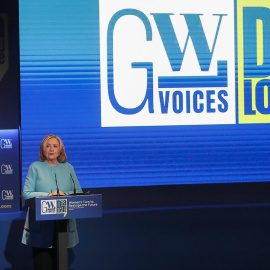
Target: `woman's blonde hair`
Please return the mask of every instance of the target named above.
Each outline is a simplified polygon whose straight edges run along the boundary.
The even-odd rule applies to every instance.
[[[67,157],[65,151],[64,145],[62,141],[59,137],[52,134],[50,134],[46,136],[41,143],[40,147],[39,156],[40,161],[45,161],[46,159],[45,155],[44,154],[44,149],[45,145],[49,139],[50,139],[54,138],[58,140],[60,148],[60,154],[57,159],[60,163],[66,163],[67,161]]]

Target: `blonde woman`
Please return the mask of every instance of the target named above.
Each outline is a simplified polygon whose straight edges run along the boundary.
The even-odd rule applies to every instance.
[[[39,159],[41,160],[31,164],[27,175],[23,192],[24,199],[28,199],[36,197],[62,195],[69,195],[74,193],[74,183],[75,185],[76,193],[82,193],[82,191],[72,165],[67,162],[67,158],[62,140],[57,136],[50,134],[44,138],[40,146]],[[40,264],[36,268],[52,269],[55,265],[55,255],[51,256],[53,263],[46,253],[52,253],[52,249],[43,251],[54,246],[54,221],[35,221],[35,213],[30,209],[28,209],[27,215],[23,232],[22,243],[33,247],[34,261],[34,267],[36,263]],[[68,230],[68,247],[71,248],[78,244],[79,240],[76,225],[76,221],[71,218],[68,222],[67,232]],[[46,256],[41,256],[39,255],[45,252]]]

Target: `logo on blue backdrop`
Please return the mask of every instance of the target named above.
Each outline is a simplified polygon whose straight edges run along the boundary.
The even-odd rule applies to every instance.
[[[183,0],[156,1],[152,0],[138,3],[134,0],[118,0],[114,1],[100,0],[100,32],[101,86],[101,118],[102,126],[141,126],[174,125],[217,124],[232,124],[236,123],[235,110],[235,93],[234,0],[222,1],[213,0],[188,2]]]
[[[12,149],[12,139],[1,139],[1,149]]]
[[[2,190],[2,200],[13,200],[14,199],[13,190]]]
[[[2,164],[1,167],[1,174],[4,175],[9,175],[13,174],[13,170],[12,165],[8,164]]]

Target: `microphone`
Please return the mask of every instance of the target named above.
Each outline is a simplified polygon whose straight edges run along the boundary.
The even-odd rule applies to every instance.
[[[55,174],[55,180],[57,188],[57,196],[59,196],[59,189],[57,181],[56,172]]]
[[[70,176],[74,185],[74,195],[76,195],[76,190],[75,183],[73,179],[72,174],[70,172]]]

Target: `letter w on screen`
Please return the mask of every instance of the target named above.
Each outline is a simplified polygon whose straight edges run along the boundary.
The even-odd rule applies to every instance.
[[[194,0],[190,1],[176,0],[161,1],[155,0],[136,1],[132,0],[100,0],[100,48],[101,70],[101,122],[103,127],[122,126],[192,125],[205,124],[232,124],[236,123],[235,108],[235,71],[234,10],[234,1],[208,0]]]

